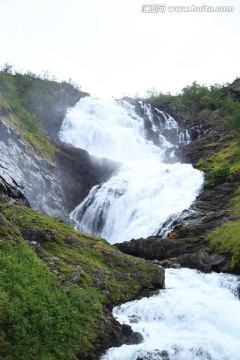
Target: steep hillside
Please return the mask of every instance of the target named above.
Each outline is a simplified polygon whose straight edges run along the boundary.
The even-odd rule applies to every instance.
[[[111,310],[114,305],[135,298],[143,291],[164,287],[164,272],[161,268],[147,264],[144,260],[131,257],[121,253],[102,239],[90,236],[74,231],[70,225],[63,222],[56,221],[28,208],[18,205],[0,204],[0,358],[5,359],[56,359],[95,359],[106,348],[112,346],[118,346],[125,342],[135,343],[141,341],[141,336],[131,331],[130,327],[120,325],[112,317]]]

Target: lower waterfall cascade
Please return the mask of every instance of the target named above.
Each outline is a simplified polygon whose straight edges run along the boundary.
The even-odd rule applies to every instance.
[[[144,338],[144,343],[137,345],[124,345],[118,348],[110,348],[100,360],[240,360],[239,344],[240,334],[240,303],[239,299],[240,281],[239,276],[213,273],[209,274],[204,274],[196,270],[183,269],[166,269],[166,289],[160,291],[159,295],[127,303],[115,308],[112,313],[120,323],[131,325],[133,330],[141,333]]]
[[[120,242],[134,238],[148,236],[157,234],[161,226],[169,217],[179,213],[188,208],[195,199],[203,183],[203,176],[201,172],[193,168],[190,164],[172,163],[165,163],[164,158],[166,149],[172,148],[172,153],[177,146],[161,134],[163,129],[175,129],[179,143],[183,141],[189,142],[189,138],[179,131],[177,122],[169,115],[156,109],[154,118],[150,104],[141,104],[144,116],[139,116],[135,111],[134,106],[123,100],[103,99],[87,97],[79,101],[74,108],[70,109],[63,123],[59,134],[60,140],[86,150],[92,155],[112,159],[121,163],[119,170],[106,182],[93,188],[83,202],[76,207],[70,215],[78,230],[103,237],[112,243]],[[151,141],[146,139],[144,122],[145,117],[151,124],[152,131],[156,136],[159,142],[158,146]]]

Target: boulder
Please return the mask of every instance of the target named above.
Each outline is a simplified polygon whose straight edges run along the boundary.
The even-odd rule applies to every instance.
[[[192,254],[184,254],[179,257],[179,262],[181,266],[182,267],[186,267],[192,269],[196,269],[206,273],[209,273],[211,270],[211,264],[210,257],[208,253],[204,251],[200,251]]]
[[[142,238],[138,239],[115,244],[116,247],[123,252],[131,255],[144,258],[148,260],[158,260],[160,261],[180,256],[187,253],[194,253],[202,249],[202,242],[198,240],[186,239],[176,239],[170,240],[164,239],[159,236],[153,236],[146,239]]]
[[[231,268],[230,265],[231,261],[231,257],[230,253],[226,252],[222,252],[220,253],[214,253],[210,255],[210,259],[212,270],[218,272],[231,272]]]
[[[132,240],[128,242],[124,242],[119,244],[114,244],[123,252],[135,256],[144,258],[150,260],[157,265],[161,265],[165,268],[172,267],[174,268],[185,267],[202,271],[207,273],[211,271],[211,263],[209,254],[205,251],[202,250],[204,246],[204,242],[187,238],[183,239],[169,240],[163,239],[159,237],[150,237],[146,239],[142,239]]]

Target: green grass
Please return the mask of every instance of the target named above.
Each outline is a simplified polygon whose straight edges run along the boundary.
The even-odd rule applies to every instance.
[[[44,359],[49,360],[70,359],[76,359],[79,353],[83,356],[93,347],[99,334],[101,333],[100,320],[103,315],[102,304],[114,305],[134,298],[142,290],[151,286],[158,273],[157,268],[149,265],[143,260],[122,254],[104,240],[75,231],[69,224],[55,220],[23,206],[0,204],[0,357],[7,360],[24,359]],[[34,245],[38,244],[38,249],[34,252]]]
[[[7,111],[2,118],[2,119],[19,132],[21,139],[28,147],[31,153],[49,162],[53,160],[55,151],[53,143],[40,131],[40,122],[37,115],[28,111],[26,107],[26,102],[29,95],[28,90],[29,92],[34,85],[34,81],[38,81],[43,84],[51,90],[51,86],[48,84],[55,83],[50,81],[37,80],[26,75],[19,75],[21,74],[13,75],[13,74],[0,71],[0,107]],[[38,99],[38,104],[41,104],[36,93],[36,99]],[[44,99],[42,99],[43,105],[44,103]]]
[[[19,236],[14,243],[7,240],[1,240],[0,245],[1,258],[0,263],[0,286],[1,290],[0,295],[0,354],[5,359],[75,359],[77,353],[92,346],[91,341],[94,337],[96,329],[96,318],[101,315],[101,294],[95,288],[82,289],[76,286],[70,286],[64,291],[54,275],[50,272],[48,267],[40,260],[36,256],[23,239]]]
[[[32,129],[27,130],[25,124],[21,120],[18,115],[11,113],[6,116],[2,116],[2,119],[7,123],[14,129],[19,133],[21,139],[28,149],[31,154],[37,157],[39,157],[48,162],[52,162],[54,158],[55,151],[55,147],[51,140],[44,136],[42,132],[38,128]]]
[[[26,74],[16,73],[12,73],[12,67],[8,66],[5,70],[0,71],[0,111],[3,119],[12,127],[19,132],[21,139],[27,146],[30,152],[34,155],[48,162],[53,162],[56,149],[52,142],[40,129],[40,123],[54,123],[56,118],[60,121],[61,117],[63,118],[67,107],[73,105],[79,99],[82,94],[78,85],[64,81],[60,83],[56,81],[52,80],[45,76],[41,77],[28,71]]]
[[[235,193],[235,195],[231,200],[230,198],[229,204],[231,208],[231,215],[234,216],[239,216],[240,218],[240,189],[239,187]]]
[[[9,105],[2,94],[0,92],[0,108],[1,108],[7,111],[10,111],[10,107]]]
[[[229,220],[224,223],[219,227],[214,230],[207,236],[207,240],[209,244],[209,250],[215,252],[221,252],[226,251],[231,254],[231,268],[233,272],[240,274],[240,188],[238,188],[235,193],[235,196],[231,198],[227,204],[229,211]]]
[[[220,227],[219,227],[213,231],[208,235],[207,239],[210,243],[209,248],[211,251],[218,252],[228,251],[231,255],[231,267],[234,272],[240,273],[240,220],[236,221],[229,221],[225,223]]]
[[[237,139],[233,139],[231,140],[227,137],[222,139],[220,143],[209,144],[204,147],[209,149],[210,155],[206,158],[199,160],[196,166],[201,170],[205,171],[214,170],[218,170],[224,166],[229,166],[230,172],[232,172],[240,170],[240,154],[239,150],[240,146],[240,141]],[[220,151],[215,151],[211,155],[211,146],[220,146]]]
[[[228,211],[228,218],[221,226],[210,232],[206,239],[209,245],[208,246],[210,251],[217,252],[228,251],[231,255],[231,267],[233,272],[240,273],[240,188],[236,185],[240,178],[240,142],[238,136],[228,135],[223,135],[218,143],[209,144],[204,147],[207,151],[207,156],[200,160],[196,165],[198,169],[205,171],[207,174],[207,182],[204,186],[208,189],[213,189],[218,185],[223,184],[232,186],[236,188],[234,195],[230,198],[226,204]]]
[[[205,150],[206,148],[210,155],[200,160],[196,163],[196,167],[201,170],[208,174],[206,186],[207,188],[211,189],[220,184],[228,183],[235,179],[239,177],[240,169],[240,154],[239,150],[240,146],[240,142],[237,138],[229,140],[228,136],[223,138],[219,143],[205,145]],[[218,147],[218,151],[211,149],[217,147]]]

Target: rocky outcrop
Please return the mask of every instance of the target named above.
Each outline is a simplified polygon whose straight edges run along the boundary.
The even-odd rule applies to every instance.
[[[59,175],[55,164],[47,162],[35,154],[32,154],[30,149],[22,141],[19,133],[2,120],[0,120],[0,174],[4,181],[13,185],[14,187],[17,183],[21,188],[21,191],[27,199],[31,207],[51,216],[67,218],[68,214],[65,202],[65,197]]]
[[[104,351],[112,347],[119,347],[125,344],[129,345],[138,344],[143,342],[143,336],[138,332],[133,332],[132,328],[128,325],[124,324],[120,324],[112,315],[108,308],[104,307],[104,315],[101,321],[101,326],[100,324],[101,329],[99,338],[97,340],[98,344],[97,346],[97,350],[90,351],[92,352],[86,357],[81,358],[84,360],[99,360]]]
[[[158,236],[154,237],[153,236],[146,239],[142,238],[115,244],[116,247],[123,252],[131,255],[144,258],[150,260],[162,260],[179,257],[181,255],[187,253],[194,253],[200,250],[203,246],[203,242],[199,241],[189,240],[187,241],[183,239],[172,240],[164,239]]]
[[[11,198],[19,198],[21,192],[23,198],[25,203],[29,203],[31,207],[51,216],[63,218],[67,219],[69,212],[73,210],[82,200],[88,193],[93,186],[99,184],[118,168],[118,163],[105,159],[100,159],[90,156],[86,151],[65,145],[56,145],[55,160],[49,162],[32,153],[22,141],[19,133],[8,125],[7,123],[0,119],[0,171],[1,183],[0,196],[7,201],[7,194],[12,193]]]
[[[212,269],[211,264],[210,257],[208,253],[204,251],[199,251],[199,252],[191,254],[182,254],[179,258],[179,262],[181,267],[186,267],[192,269],[196,269],[206,273],[210,272]]]
[[[107,159],[90,156],[87,151],[70,146],[66,144],[59,144],[59,151],[56,152],[56,171],[61,182],[64,195],[66,212],[71,212],[88,194],[91,188],[107,179],[119,166],[119,163]]]
[[[231,256],[229,252],[223,252],[219,253],[212,253],[210,256],[211,267],[213,271],[220,272],[230,272],[231,270]]]
[[[206,273],[211,271],[222,272],[230,272],[230,256],[228,253],[216,254],[209,254],[207,251],[203,250],[206,244],[203,240],[180,239],[172,240],[168,240],[157,237],[150,237],[146,239],[138,239],[116,244],[115,245],[118,249],[125,253],[150,260],[154,263],[164,267],[165,268],[174,267],[172,268],[186,267],[192,269],[196,269]]]
[[[24,206],[29,206],[29,202],[28,201],[24,195],[21,190],[22,190],[20,186],[12,179],[11,178],[11,183],[6,182],[6,181],[1,175],[0,177],[0,203],[19,204],[26,205]]]
[[[0,120],[0,175],[4,181],[16,188],[17,183],[23,194],[27,199],[31,207],[50,215],[65,217],[66,213],[63,201],[63,192],[61,186],[60,179],[54,175],[54,165],[46,162],[39,157],[33,155],[28,148],[22,141],[19,133],[2,120]]]
[[[160,360],[171,360],[169,354],[166,350],[162,350],[146,351],[143,350],[138,353],[136,360],[146,360],[144,359],[153,360],[157,359]]]
[[[211,271],[211,264],[209,254],[202,250],[205,244],[204,241],[188,239],[175,239],[170,240],[159,237],[150,237],[146,239],[138,239],[116,244],[115,245],[118,249],[125,253],[150,260],[156,260],[160,262],[159,264],[165,267],[178,267],[182,266],[207,272]]]

